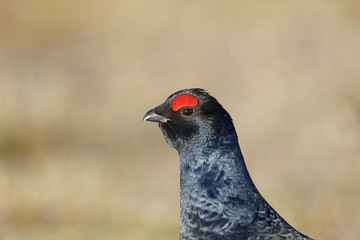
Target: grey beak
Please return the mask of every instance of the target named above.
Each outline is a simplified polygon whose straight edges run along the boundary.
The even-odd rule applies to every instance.
[[[147,112],[144,116],[142,120],[144,123],[144,121],[155,122],[160,122],[165,123],[171,120],[167,118],[160,115],[156,113],[154,109],[151,109],[151,110]]]

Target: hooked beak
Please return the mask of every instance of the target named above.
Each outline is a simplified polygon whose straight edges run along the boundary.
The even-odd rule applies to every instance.
[[[142,120],[144,123],[144,121],[155,122],[160,122],[165,123],[171,120],[167,118],[156,113],[154,109],[151,109],[151,110],[147,112],[144,116]]]

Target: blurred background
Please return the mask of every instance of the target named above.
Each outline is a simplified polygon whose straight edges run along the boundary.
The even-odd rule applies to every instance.
[[[205,88],[223,104],[233,117],[250,174],[260,191],[273,207],[295,228],[317,239],[359,239],[360,232],[360,1],[352,1],[160,1],[100,0],[58,1],[33,0],[27,1],[3,1],[0,7],[0,239],[47,239],[106,240],[179,239],[179,165],[176,151],[167,146],[156,124],[142,123],[141,118],[146,111],[160,104],[172,93],[181,89],[195,87]]]

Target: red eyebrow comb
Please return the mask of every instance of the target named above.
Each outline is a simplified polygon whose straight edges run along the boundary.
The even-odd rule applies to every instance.
[[[197,106],[198,104],[198,99],[192,95],[190,94],[183,94],[181,95],[180,95],[174,99],[172,105],[172,109],[173,111],[177,111],[182,108],[185,107],[190,107]]]

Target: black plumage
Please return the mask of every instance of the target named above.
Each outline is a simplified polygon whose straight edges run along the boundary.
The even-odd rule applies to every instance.
[[[172,94],[164,103],[146,113],[142,121],[149,121],[158,122],[168,144],[178,151],[180,159],[180,205],[181,209],[180,240],[201,239],[208,240],[225,239],[310,239],[290,226],[266,201],[260,194],[251,179],[247,169],[239,146],[236,132],[230,116],[217,100],[201,89],[185,89]]]

